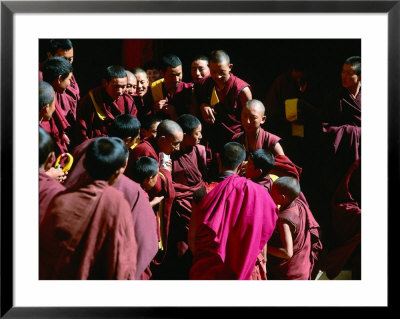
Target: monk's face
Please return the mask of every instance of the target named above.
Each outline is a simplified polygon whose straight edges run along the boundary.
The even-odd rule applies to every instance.
[[[149,178],[146,178],[145,180],[142,184],[143,189],[147,191],[151,190],[155,185],[157,181],[158,177],[158,172],[157,174]]]
[[[195,83],[196,83],[202,78],[206,77],[210,75],[210,70],[207,61],[198,59],[192,62],[191,67],[191,75],[194,82]]]
[[[74,53],[73,48],[72,48],[69,50],[64,50],[61,48],[59,48],[54,55],[54,57],[62,57],[64,58],[72,64],[73,63]]]
[[[142,97],[147,93],[149,85],[149,81],[146,74],[142,72],[135,74],[137,80],[137,84],[136,93],[137,95]]]
[[[246,106],[242,109],[241,118],[241,122],[243,127],[245,131],[249,133],[254,132],[259,129],[261,125],[265,122],[266,117],[262,111],[257,107],[257,106],[249,104],[251,105]]]
[[[131,96],[134,97],[132,96],[136,95],[137,81],[137,79],[132,77],[128,77],[127,80],[126,93]]]
[[[51,118],[55,110],[55,94],[53,100],[50,104],[44,106],[43,108],[44,108],[43,112],[41,113],[43,118],[43,121],[49,121]]]
[[[72,72],[70,72],[68,76],[64,79],[60,76],[53,82],[53,86],[54,90],[58,93],[64,93],[67,88],[70,84],[71,79],[72,75]]]
[[[253,160],[249,157],[247,162],[245,166],[245,175],[246,177],[251,179],[256,178],[260,176],[262,172],[260,169],[257,169],[255,168]]]
[[[156,138],[157,132],[157,128],[160,122],[156,122],[148,129],[150,130],[147,130],[143,128],[141,130],[141,136],[144,138],[152,137]]]
[[[357,75],[355,69],[355,67],[345,63],[342,68],[341,76],[342,84],[343,87],[349,89],[356,87],[361,80],[361,75]]]
[[[146,70],[147,77],[149,81],[149,84],[154,83],[152,82],[156,81],[161,78],[161,76],[160,71],[155,68],[150,69]]]
[[[217,63],[210,61],[209,67],[210,69],[210,74],[212,78],[220,88],[224,87],[226,82],[229,80],[230,76],[230,72],[232,68],[233,65],[228,63],[225,59],[222,63]]]
[[[119,97],[125,92],[127,84],[127,77],[122,77],[124,78],[112,78],[108,83],[106,80],[104,85],[107,93],[111,98],[114,101],[118,100]]]
[[[183,132],[178,132],[176,130],[174,134],[167,137],[161,137],[163,138],[160,146],[161,151],[168,155],[169,155],[176,151],[179,151],[180,147],[180,143],[182,142],[183,138]]]
[[[164,82],[166,89],[170,92],[175,92],[175,91],[182,79],[183,74],[182,73],[182,65],[180,65],[174,68],[168,67],[165,72],[164,75]]]
[[[190,135],[188,134],[185,135],[185,137],[187,144],[191,146],[195,146],[199,144],[202,138],[202,132],[201,134],[202,128],[201,123],[199,126],[192,131]]]

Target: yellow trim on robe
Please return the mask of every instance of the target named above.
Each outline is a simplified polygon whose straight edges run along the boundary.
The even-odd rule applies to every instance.
[[[278,176],[273,174],[269,174],[269,176],[274,183],[279,177]]]
[[[217,94],[215,86],[214,85],[213,90],[211,96],[210,102],[210,106],[213,107],[220,102],[218,96],[218,94]]]
[[[292,128],[292,136],[304,137],[304,125],[300,124],[293,123],[291,124]]]
[[[164,82],[164,78],[162,78],[152,83],[151,86],[152,95],[154,102],[165,99],[164,98],[163,91],[163,87],[162,83]]]
[[[289,122],[293,122],[297,120],[297,108],[298,98],[294,98],[296,99],[286,99],[285,102],[285,108],[286,118]]]
[[[132,145],[131,144],[130,148],[132,151],[141,141],[139,138],[138,141]]]
[[[162,216],[163,216],[164,206],[164,198],[159,204],[158,215],[158,219],[160,227],[160,235],[159,248],[160,250],[164,250],[165,237],[164,228],[164,223],[163,218],[159,217]],[[160,171],[159,173],[160,177],[162,177],[165,182],[166,178]]]
[[[103,111],[99,106],[95,100],[91,89],[89,92],[89,96],[90,96],[92,101],[97,114],[100,119],[100,120],[104,121],[107,117]]]

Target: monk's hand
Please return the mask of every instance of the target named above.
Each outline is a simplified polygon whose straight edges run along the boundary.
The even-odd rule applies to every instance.
[[[164,198],[164,196],[159,196],[161,197],[154,197],[150,202],[151,206],[153,207],[161,202]]]
[[[154,104],[154,108],[156,112],[158,112],[162,110],[163,110],[163,109],[166,104],[166,100],[165,99],[163,100],[155,101]]]
[[[165,168],[172,173],[172,160],[170,159],[166,162],[165,163],[164,169]]]
[[[208,105],[204,104],[200,106],[200,108],[202,115],[203,118],[207,123],[212,124],[215,122],[215,117],[214,115],[216,114],[215,110]]]
[[[66,180],[67,176],[67,172],[63,172],[61,168],[57,168],[51,167],[50,169],[46,171],[46,174],[51,177],[60,182],[61,183],[62,183]]]
[[[63,136],[63,138],[62,138],[67,145],[71,144],[70,143],[70,140],[68,136],[64,133]]]

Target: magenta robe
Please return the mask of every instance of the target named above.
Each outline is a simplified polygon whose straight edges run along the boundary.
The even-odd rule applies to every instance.
[[[130,207],[137,247],[137,269],[135,279],[139,279],[156,254],[158,249],[157,222],[147,195],[140,186],[140,185],[128,178],[124,175],[120,175],[116,183],[111,186],[122,192]],[[93,139],[85,141],[76,147],[72,153],[74,159],[74,163],[64,184],[69,189],[75,189],[92,181],[83,165],[87,148]]]
[[[107,182],[98,180],[79,189],[62,193],[56,196],[50,205],[39,229],[39,279],[73,280],[80,279],[92,279],[96,280],[113,279],[135,279],[137,248],[131,214],[129,206],[122,193],[114,188],[109,186]]]
[[[113,101],[102,86],[98,86],[92,90],[94,98],[99,107],[106,117],[104,120],[101,120],[96,111],[91,98],[88,94],[82,98],[78,106],[77,113],[77,118],[78,142],[81,142],[87,139],[100,136],[108,135],[108,129],[115,117],[120,114],[130,114],[136,117],[137,113],[137,110],[133,100],[127,93],[119,97],[117,101]]]
[[[46,172],[41,168],[39,168],[39,223],[41,223],[49,205],[52,199],[59,193],[66,189],[61,183],[57,181],[53,178],[46,174]]]
[[[284,210],[278,213],[278,222],[280,220],[288,223],[291,227],[293,243],[293,256],[289,259],[284,259],[268,254],[267,259],[267,273],[268,279],[291,280],[309,280],[313,279],[314,267],[319,265],[319,256],[322,249],[322,244],[319,238],[319,225],[314,218],[307,204],[298,197]],[[275,247],[281,247],[281,243],[278,229],[277,228],[267,245]]]
[[[271,236],[273,232],[277,218],[277,208],[269,194],[263,187],[235,174],[228,177],[216,186],[195,206],[192,214],[195,239],[195,246],[193,254],[193,265],[190,271],[190,279],[250,279],[259,254]]]

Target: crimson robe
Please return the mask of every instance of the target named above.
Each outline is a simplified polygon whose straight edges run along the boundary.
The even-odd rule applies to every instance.
[[[228,142],[232,141],[241,131],[241,113],[242,107],[240,104],[239,97],[244,88],[248,87],[251,88],[249,84],[237,77],[231,73],[229,78],[222,91],[218,92],[219,103],[214,106],[214,109],[216,113],[214,125],[203,122],[204,140],[210,142],[211,148],[215,151],[219,151]],[[201,78],[195,89],[197,102],[200,106],[203,103],[210,105],[213,88],[217,85],[211,77],[207,77],[202,79]]]
[[[154,114],[154,112],[153,97],[152,99],[150,88],[149,88],[145,95],[143,97],[139,96],[133,96],[134,101],[137,109],[137,117],[140,122],[143,123],[146,119]]]
[[[67,189],[61,183],[57,181],[53,178],[46,174],[46,172],[41,168],[39,168],[39,223],[41,223],[49,205],[52,199],[59,193]]]
[[[131,213],[133,225],[137,246],[137,267],[135,279],[141,279],[143,274],[156,254],[158,249],[157,222],[147,195],[140,186],[140,185],[128,178],[124,175],[120,175],[117,181],[111,186],[124,193],[124,198],[128,201]],[[69,189],[75,189],[92,181],[83,165],[87,148],[93,139],[85,141],[76,147],[72,153],[74,160],[73,165],[64,184]]]
[[[326,271],[327,277],[331,279],[335,278],[345,266],[348,263],[352,260],[361,263],[361,255],[360,251],[361,243],[361,207],[360,198],[354,195],[355,192],[361,192],[361,160],[357,160],[352,165],[340,183],[333,197],[332,204],[332,225],[335,237],[335,245],[324,258],[322,269]],[[356,269],[360,272],[362,270]]]
[[[106,181],[97,180],[92,183],[75,190],[62,193],[56,196],[50,205],[39,229],[39,279],[73,280],[80,279],[135,279],[137,247],[129,206],[122,193],[109,185]]]
[[[290,225],[293,242],[293,256],[288,259],[281,258],[268,254],[267,261],[267,269],[268,279],[291,280],[309,280],[314,279],[316,269],[319,265],[319,255],[322,249],[322,244],[319,238],[319,225],[314,218],[307,204],[298,197],[284,210],[278,213],[278,222],[281,221],[288,223]],[[280,235],[279,235],[278,227],[267,244],[274,247],[281,247]]]
[[[116,116],[122,114],[130,114],[136,117],[137,113],[137,110],[133,100],[126,92],[115,101],[112,100],[105,90],[104,86],[99,86],[91,90],[94,98],[105,119],[101,119],[96,110],[89,94],[88,94],[82,98],[78,106],[77,113],[77,138],[79,143],[87,139],[100,136],[108,136],[108,131],[109,127]]]
[[[254,149],[248,145],[248,142],[247,135],[244,131],[236,135],[236,136],[233,141],[242,144],[245,148],[247,153],[254,151],[258,149],[265,149],[269,151],[273,154],[274,154],[274,150],[275,146],[281,139],[281,138],[267,131],[260,127],[259,134],[258,133],[256,144]]]
[[[277,218],[277,208],[269,194],[263,187],[243,177],[233,174],[218,184],[193,208],[192,217],[193,221],[191,225],[195,240],[193,265],[190,271],[190,279],[250,279],[257,260],[257,256],[262,250],[272,234]]]
[[[55,148],[54,153],[55,151],[55,155],[57,158],[60,154],[68,152],[68,148],[64,134],[64,132],[59,130],[59,129],[56,124],[55,120],[53,117],[48,121],[43,121],[38,125],[42,128],[52,137],[54,144]]]

